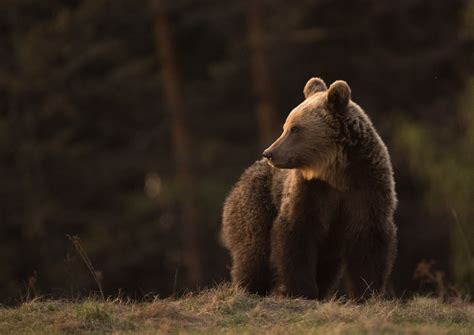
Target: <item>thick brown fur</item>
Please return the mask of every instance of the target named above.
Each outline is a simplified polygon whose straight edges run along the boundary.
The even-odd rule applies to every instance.
[[[356,297],[364,298],[374,294],[383,294],[396,254],[396,228],[393,222],[393,215],[397,204],[392,168],[387,149],[364,111],[351,100],[351,90],[345,81],[335,81],[328,90],[325,83],[319,78],[313,78],[306,85],[304,91],[306,99],[290,113],[283,128],[283,133],[264,153],[265,159],[257,161],[245,171],[225,201],[223,215],[223,239],[232,256],[232,279],[235,284],[244,287],[253,293],[264,294],[276,290],[285,294],[310,298],[325,298],[333,293],[345,268],[352,282]]]

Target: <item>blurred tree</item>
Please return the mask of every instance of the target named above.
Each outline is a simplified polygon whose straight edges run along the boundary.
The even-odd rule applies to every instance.
[[[271,67],[267,56],[269,44],[269,39],[265,34],[262,22],[261,10],[262,4],[260,0],[242,0],[245,6],[249,46],[251,51],[251,56],[254,88],[257,101],[257,118],[259,130],[260,142],[260,146],[262,149],[269,146],[276,138],[278,133],[278,120],[276,112]]]
[[[183,246],[183,262],[187,271],[188,285],[194,286],[200,283],[201,278],[200,251],[197,231],[199,218],[196,206],[194,178],[192,169],[194,153],[191,143],[190,133],[185,112],[185,97],[183,93],[177,67],[170,25],[167,15],[169,4],[166,0],[151,0],[150,4],[154,15],[154,29],[156,49],[161,66],[162,82],[163,90],[168,112],[176,164],[176,177],[180,190],[179,198],[180,202],[180,218],[182,226]]]

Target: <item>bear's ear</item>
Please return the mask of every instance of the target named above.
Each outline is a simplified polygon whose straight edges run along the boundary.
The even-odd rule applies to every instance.
[[[339,111],[344,109],[348,104],[351,98],[351,90],[348,84],[345,81],[339,80],[331,84],[328,90],[328,98],[327,96],[329,108],[335,110]]]
[[[326,91],[327,87],[325,83],[322,79],[316,77],[312,77],[306,84],[304,88],[304,94],[305,98],[309,97],[313,94],[317,92]]]

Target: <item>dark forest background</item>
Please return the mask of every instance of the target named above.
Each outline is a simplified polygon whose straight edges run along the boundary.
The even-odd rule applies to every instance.
[[[399,206],[396,217],[399,230],[399,255],[391,280],[398,296],[431,290],[442,281],[463,292],[474,292],[474,77],[473,72],[474,2],[465,0],[250,1],[208,0],[1,0],[0,13],[0,302],[11,303],[30,295],[77,296],[97,289],[92,276],[67,236],[79,236],[107,296],[121,294],[139,298],[153,293],[163,296],[227,280],[230,259],[218,240],[223,199],[244,168],[260,157],[263,148],[272,142],[288,112],[303,99],[302,88],[311,76],[321,76],[328,84],[342,78],[351,85],[354,100],[366,110],[389,148],[395,168]],[[434,285],[413,275],[423,259],[436,279]]]

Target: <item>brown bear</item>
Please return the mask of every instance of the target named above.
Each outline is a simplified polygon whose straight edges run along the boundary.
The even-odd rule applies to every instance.
[[[388,151],[365,112],[351,100],[351,89],[345,81],[336,81],[328,89],[324,81],[318,78],[311,78],[304,87],[305,100],[290,112],[283,127],[283,134],[262,154],[265,158],[256,162],[245,171],[225,201],[223,213],[223,240],[232,257],[232,269],[231,274],[233,282],[253,293],[266,294],[272,291],[278,291],[288,295],[309,298],[324,298],[333,294],[345,268],[356,297],[363,298],[373,294],[383,294],[396,254],[397,237],[393,217],[397,202],[392,168]]]

